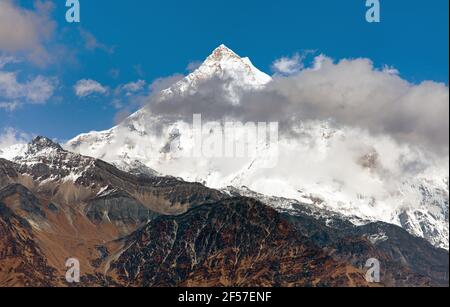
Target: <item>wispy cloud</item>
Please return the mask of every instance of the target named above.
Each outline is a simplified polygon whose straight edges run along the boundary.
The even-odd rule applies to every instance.
[[[298,52],[291,57],[283,57],[274,61],[273,66],[272,64],[272,69],[275,73],[285,75],[291,75],[297,73],[302,69],[304,68],[304,66],[302,62],[303,58]]]
[[[163,90],[167,89],[174,84],[181,80],[185,77],[183,74],[173,74],[173,75],[166,77],[158,78],[153,81],[150,85],[149,88],[152,93],[157,93]]]
[[[78,97],[85,97],[96,94],[103,95],[107,94],[109,91],[109,89],[101,84],[97,81],[90,79],[82,79],[77,82],[74,87],[75,93]]]
[[[147,82],[144,80],[139,80],[131,82],[117,86],[113,92],[114,98],[113,96],[112,104],[114,108],[118,110],[113,121],[117,124],[121,122],[138,108],[142,106],[145,103],[149,90],[147,86]]]
[[[0,53],[0,69],[3,69],[6,65],[21,62],[16,57],[9,55],[1,55]]]
[[[146,75],[145,74],[144,70],[141,64],[137,64],[133,66],[133,67],[135,71],[138,76],[138,77],[142,78]]]
[[[123,92],[127,95],[130,95],[138,92],[143,90],[144,89],[146,85],[146,81],[144,80],[138,80],[134,82],[130,82],[126,84],[119,86],[119,90]]]
[[[14,111],[20,107],[21,105],[19,101],[11,101],[7,102],[3,101],[0,101],[0,109],[6,110],[6,111],[10,112]]]
[[[200,61],[194,61],[190,62],[186,68],[187,71],[191,73],[192,72],[193,72],[201,66],[202,62]]]
[[[90,32],[84,29],[80,28],[79,31],[81,38],[83,39],[85,48],[92,51],[99,50],[105,51],[106,52],[110,54],[114,53],[115,49],[115,47],[106,45],[106,44],[99,42],[97,38]]]
[[[19,73],[14,71],[4,71],[0,70],[0,108],[12,111],[23,105],[28,103],[33,104],[44,104],[53,96],[59,81],[56,78],[39,75],[33,78],[21,82],[18,77]]]

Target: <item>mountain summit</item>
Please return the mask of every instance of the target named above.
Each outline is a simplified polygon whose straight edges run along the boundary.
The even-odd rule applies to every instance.
[[[221,73],[226,76],[241,82],[241,85],[244,84],[255,86],[261,86],[265,85],[272,80],[271,77],[257,69],[247,57],[242,58],[223,44],[216,48],[213,52],[200,67],[197,71],[197,73],[202,72],[213,71],[219,74]]]
[[[229,78],[235,81],[239,81],[241,86],[243,85],[259,87],[265,85],[273,79],[271,77],[257,69],[252,63],[248,57],[242,58],[223,44],[216,48],[213,52],[196,71],[193,72],[188,78],[201,75],[210,77],[213,75],[221,77],[221,79],[225,78]]]
[[[216,79],[229,84],[231,98],[237,103],[236,92],[240,89],[250,89],[261,88],[272,80],[270,76],[257,69],[247,57],[242,58],[229,48],[222,44],[213,51],[199,67],[185,78],[169,88],[163,91],[164,95],[193,93],[197,89],[201,83]]]

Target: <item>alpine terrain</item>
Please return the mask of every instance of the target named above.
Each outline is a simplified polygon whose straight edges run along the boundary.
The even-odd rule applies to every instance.
[[[331,211],[359,224],[380,221],[400,226],[415,236],[424,238],[434,245],[449,250],[449,205],[448,160],[441,165],[433,165],[414,174],[408,178],[396,178],[384,164],[387,154],[380,144],[383,140],[357,135],[349,129],[333,127],[329,122],[302,122],[296,127],[298,136],[295,140],[280,135],[278,165],[266,169],[267,158],[271,156],[273,149],[265,143],[257,149],[256,153],[240,159],[223,159],[187,156],[167,149],[176,140],[175,150],[188,152],[194,145],[192,133],[186,131],[185,118],[164,111],[164,105],[176,104],[181,113],[184,104],[189,104],[191,99],[200,99],[206,97],[205,104],[222,104],[225,111],[231,105],[240,104],[240,97],[249,91],[257,91],[271,82],[271,78],[254,67],[248,58],[241,58],[223,44],[216,49],[196,71],[157,95],[154,103],[140,110],[109,131],[87,133],[76,137],[65,145],[68,150],[105,160],[126,171],[143,167],[190,181],[203,183],[207,186],[218,189],[225,189],[230,186],[243,190],[244,195],[248,189],[260,194],[285,198]],[[315,171],[314,166],[333,164],[333,156],[342,139],[362,139],[360,144],[354,144],[361,148],[359,156],[349,157],[352,168],[356,168],[358,179],[369,186],[376,185],[376,191],[346,185],[343,173],[347,168],[340,169],[332,165],[333,174],[326,174],[329,178],[310,173]],[[408,165],[418,163],[425,158],[419,155],[408,158],[400,148],[396,163]],[[219,102],[211,101],[208,90],[211,86],[215,90],[219,89],[224,92]],[[200,104],[196,110],[188,107],[191,115],[188,121],[192,123],[192,112],[203,114],[208,112],[208,106]],[[238,133],[237,140],[246,142],[246,133]],[[290,209],[290,202],[284,202],[280,209]],[[291,160],[299,158],[305,159],[292,165]],[[267,204],[280,208],[279,201]]]
[[[0,151],[0,286],[111,286],[122,287],[227,286],[296,287],[449,286],[449,195],[448,162],[430,160],[428,154],[416,149],[413,155],[403,146],[395,147],[389,140],[347,127],[334,125],[331,121],[299,121],[288,134],[280,122],[278,140],[258,140],[252,153],[235,158],[192,154],[198,145],[193,127],[196,114],[201,114],[204,125],[216,121],[234,120],[244,113],[253,97],[277,81],[256,68],[248,58],[242,58],[222,44],[192,73],[161,92],[152,93],[144,107],[110,130],[83,134],[61,145],[43,136],[36,137],[30,143],[15,145]],[[80,283],[72,284],[66,280],[66,261],[73,258],[80,260],[81,278]],[[366,278],[368,259],[376,259],[381,263],[380,282],[375,284]],[[235,142],[248,145],[249,137],[244,126],[239,126],[235,131]],[[213,125],[201,132],[203,144],[210,142],[219,126]],[[398,176],[397,166],[412,169],[409,176]],[[346,151],[342,142],[351,142],[354,151]],[[344,162],[340,165],[332,158],[339,154]]]

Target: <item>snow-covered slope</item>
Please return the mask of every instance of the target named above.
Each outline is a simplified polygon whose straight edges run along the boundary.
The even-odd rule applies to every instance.
[[[300,121],[294,129],[296,138],[280,135],[279,143],[275,145],[269,142],[258,143],[254,154],[239,158],[215,158],[195,157],[185,154],[195,147],[194,136],[183,118],[154,112],[150,105],[132,115],[117,126],[107,131],[84,134],[76,137],[64,146],[68,150],[105,160],[127,170],[143,169],[151,173],[153,169],[162,174],[180,177],[188,181],[201,182],[212,188],[241,187],[269,196],[294,200],[359,221],[383,221],[401,226],[414,235],[425,238],[436,246],[449,249],[449,215],[448,159],[442,161],[408,146],[398,144],[388,137],[373,136],[366,132],[346,127],[334,128],[326,121]],[[162,91],[158,99],[161,104],[175,96],[179,99],[188,98],[196,93],[200,85],[210,82],[223,82],[226,86],[227,96],[223,104],[237,105],[242,91],[258,91],[271,81],[271,77],[256,69],[247,58],[241,58],[228,48],[222,45],[213,52],[197,70],[168,89]],[[277,167],[267,167],[267,161],[272,159],[275,149],[278,155]],[[245,143],[246,134],[244,129],[235,134]],[[208,142],[210,135],[204,135],[203,141]],[[273,205],[280,208],[280,202],[273,201]]]
[[[27,147],[27,144],[17,144],[1,149],[0,150],[0,157],[7,160],[12,160],[18,156],[19,156],[25,152]]]
[[[249,58],[242,58],[224,45],[221,45],[213,51],[213,53],[205,60],[201,66],[192,73],[174,85],[170,88],[163,91],[163,95],[185,95],[196,91],[200,83],[216,78],[220,80],[229,80],[228,88],[230,97],[234,103],[238,103],[238,95],[237,91],[244,89],[253,89],[262,87],[272,80],[271,77],[257,69],[251,62]]]
[[[85,174],[88,170],[94,166],[95,159],[66,151],[58,144],[44,137],[38,137],[28,144],[22,145],[17,145],[4,151],[8,154],[0,156],[1,157],[14,162],[18,164],[22,174],[26,174],[41,183],[61,182],[68,181],[75,182]]]

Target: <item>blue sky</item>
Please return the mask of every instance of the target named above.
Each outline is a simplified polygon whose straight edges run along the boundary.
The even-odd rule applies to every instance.
[[[395,67],[404,79],[414,83],[430,80],[448,83],[448,45],[448,0],[381,0],[381,24],[370,24],[365,21],[365,0],[336,1],[332,0],[280,0],[276,1],[254,0],[203,1],[157,0],[81,0],[81,24],[68,24],[65,20],[65,0],[54,0],[54,8],[34,5],[31,0],[12,1],[12,6],[21,12],[30,11],[43,16],[53,29],[50,34],[43,31],[35,44],[45,50],[46,60],[36,60],[26,48],[12,47],[0,40],[0,56],[12,56],[20,61],[7,64],[0,71],[16,72],[18,82],[26,82],[40,76],[56,81],[53,94],[40,104],[24,102],[13,110],[0,109],[0,131],[9,128],[36,135],[44,135],[61,140],[66,140],[80,133],[112,127],[119,112],[131,112],[136,106],[124,101],[121,106],[113,104],[113,91],[122,85],[140,80],[150,84],[156,79],[178,73],[186,74],[189,63],[203,60],[214,48],[223,43],[242,56],[249,56],[257,67],[270,74],[274,59],[312,49],[335,59],[365,57],[370,58],[378,68],[387,65]],[[76,96],[73,87],[81,79],[93,79],[109,89],[110,95],[94,95],[82,98]],[[4,100],[0,90],[0,103]]]

